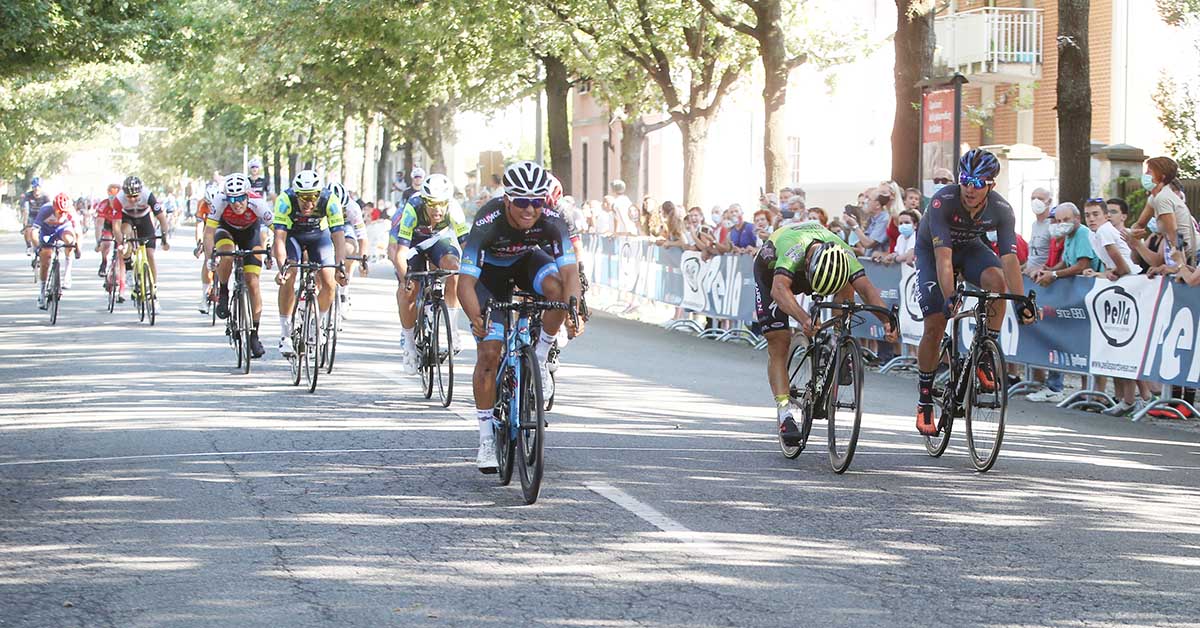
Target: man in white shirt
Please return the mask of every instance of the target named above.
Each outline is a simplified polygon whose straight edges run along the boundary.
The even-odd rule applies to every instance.
[[[1090,199],[1085,204],[1084,211],[1086,221],[1091,232],[1089,236],[1092,248],[1102,266],[1101,271],[1084,272],[1084,276],[1095,276],[1113,280],[1129,274],[1138,274],[1142,268],[1133,262],[1130,248],[1116,227],[1108,220],[1106,202],[1102,199]]]

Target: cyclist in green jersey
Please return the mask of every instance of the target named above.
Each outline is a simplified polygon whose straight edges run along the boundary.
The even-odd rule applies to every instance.
[[[800,305],[795,295],[835,296],[844,301],[852,301],[856,292],[866,304],[885,307],[876,288],[866,276],[863,266],[853,255],[852,249],[839,237],[814,221],[807,221],[779,229],[766,241],[756,255],[753,266],[756,286],[756,313],[758,322],[768,342],[768,380],[777,405],[780,435],[788,445],[799,441],[800,431],[793,417],[798,410],[789,401],[789,381],[787,365],[792,336],[790,320],[795,318],[804,334],[811,336],[815,328],[809,315]],[[885,316],[879,316],[885,325],[887,341],[894,342],[898,335]]]

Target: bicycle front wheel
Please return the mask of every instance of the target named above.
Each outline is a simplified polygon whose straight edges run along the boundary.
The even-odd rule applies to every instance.
[[[944,338],[941,348],[937,365],[938,370],[945,366],[948,376],[940,393],[935,389],[934,394],[935,406],[941,413],[939,419],[939,430],[937,434],[931,436],[927,435],[923,436],[923,441],[928,454],[936,458],[943,455],[949,444],[954,418],[958,404],[955,395],[955,390],[958,386],[957,380],[958,374],[953,371],[951,341]]]
[[[544,407],[538,363],[533,347],[525,347],[520,358],[521,377],[518,402],[519,414],[519,426],[517,442],[517,448],[523,496],[527,504],[533,504],[538,498],[544,470]]]
[[[315,293],[309,293],[308,298],[308,305],[305,309],[305,314],[303,324],[303,368],[309,392],[314,392],[318,381],[321,345],[320,318]]]
[[[418,306],[419,310],[416,331],[415,341],[418,358],[418,367],[422,383],[422,393],[425,399],[432,398],[434,387],[434,379],[433,364],[437,349],[436,345],[437,339],[431,328],[432,322],[425,313],[423,300]]]
[[[145,289],[143,295],[146,305],[146,310],[148,319],[151,326],[155,325],[156,317],[156,288],[154,278],[148,263],[143,266],[143,273]]]
[[[49,312],[50,322],[52,326],[56,324],[61,293],[61,287],[59,271],[59,261],[56,259],[51,263],[45,297],[46,298]]]
[[[798,422],[801,433],[801,439],[794,444],[787,444],[782,437],[778,437],[779,447],[784,456],[794,460],[805,448],[812,423],[812,408],[814,404],[814,389],[812,383],[815,375],[814,346],[810,344],[806,346],[797,346],[790,355],[787,366],[789,377],[789,403],[801,409],[801,416],[792,418]]]
[[[336,352],[337,334],[337,329],[340,312],[340,301],[339,296],[335,294],[328,321],[326,321],[326,325],[322,355],[322,360],[326,373],[332,374],[333,365]]]
[[[834,358],[831,364],[832,376],[827,397],[827,432],[830,464],[835,473],[842,474],[849,468],[855,452],[861,426],[863,373],[861,347],[853,337],[843,339],[835,351]]]
[[[133,289],[135,293],[134,298],[137,304],[139,322],[144,322],[146,318],[146,307],[145,278],[142,272],[141,267],[139,264],[134,271],[134,287]]]
[[[1006,363],[998,343],[993,337],[983,337],[974,342],[966,397],[964,402],[966,439],[972,462],[978,472],[989,471],[997,460],[1004,434],[1007,406]]]
[[[439,395],[443,407],[449,407],[452,401],[453,389],[453,335],[454,331],[449,322],[448,307],[442,300],[434,310],[433,327],[433,337],[435,341],[431,355],[434,360],[433,368],[436,373]]]
[[[244,285],[239,288],[237,297],[237,334],[240,353],[239,357],[243,374],[249,374],[251,357],[250,335],[252,327],[251,314],[251,306],[248,291]]]
[[[111,313],[115,310],[116,299],[119,288],[118,277],[115,268],[115,258],[110,260],[106,270],[105,285],[107,292],[107,311]]]

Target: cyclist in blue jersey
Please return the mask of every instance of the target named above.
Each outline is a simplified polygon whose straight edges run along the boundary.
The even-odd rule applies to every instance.
[[[490,298],[505,302],[511,298],[513,286],[559,302],[581,297],[578,262],[571,244],[569,226],[558,213],[545,210],[550,176],[539,164],[527,161],[509,165],[504,174],[505,195],[491,200],[482,207],[464,245],[457,291],[461,306],[471,322],[472,331],[478,340],[477,361],[473,377],[473,385],[481,442],[476,464],[482,473],[495,473],[498,468],[492,430],[493,410],[496,399],[496,376],[501,356],[504,335],[503,312],[494,312],[489,322],[482,319],[482,306]],[[556,334],[566,318],[566,311],[549,311],[544,314],[541,335],[535,342],[545,397],[553,395],[546,362]],[[577,331],[567,319],[569,335],[575,335]]]
[[[918,229],[915,254],[919,286],[919,301],[924,317],[924,332],[918,348],[919,398],[916,414],[918,432],[927,435],[937,434],[938,428],[933,413],[933,386],[941,345],[948,319],[958,307],[956,275],[961,274],[966,281],[988,291],[1004,293],[1023,290],[1022,276],[1016,252],[1015,217],[1013,207],[993,188],[1001,166],[995,156],[986,150],[972,149],[962,156],[960,163],[959,185],[945,185],[933,196]],[[997,301],[990,306],[988,334],[997,338],[1004,319],[1006,301]],[[985,389],[1003,384],[1004,373],[990,373],[983,367],[978,375]],[[999,257],[983,239],[984,234],[995,230]],[[1033,322],[1033,312],[1022,313],[1022,323]]]

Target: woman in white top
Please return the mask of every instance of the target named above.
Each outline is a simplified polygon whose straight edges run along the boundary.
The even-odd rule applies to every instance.
[[[1156,157],[1147,160],[1145,173],[1142,178],[1142,187],[1148,191],[1147,203],[1135,227],[1143,230],[1151,218],[1156,218],[1159,232],[1165,236],[1176,233],[1175,249],[1173,253],[1175,263],[1166,268],[1154,269],[1160,274],[1170,274],[1187,263],[1195,260],[1197,248],[1197,228],[1184,199],[1182,187],[1178,179],[1179,171],[1177,163],[1169,157]]]
[[[1141,273],[1141,267],[1134,263],[1131,248],[1114,225],[1108,219],[1106,202],[1102,199],[1090,199],[1085,203],[1084,210],[1085,219],[1090,231],[1089,238],[1097,260],[1101,263],[1101,270],[1084,270],[1083,276],[1100,277],[1113,280],[1126,275]]]
[[[894,251],[888,254],[879,254],[875,255],[875,261],[890,265],[895,263],[912,264],[915,257],[916,231],[919,224],[920,214],[913,210],[903,210],[896,218],[899,234]]]

